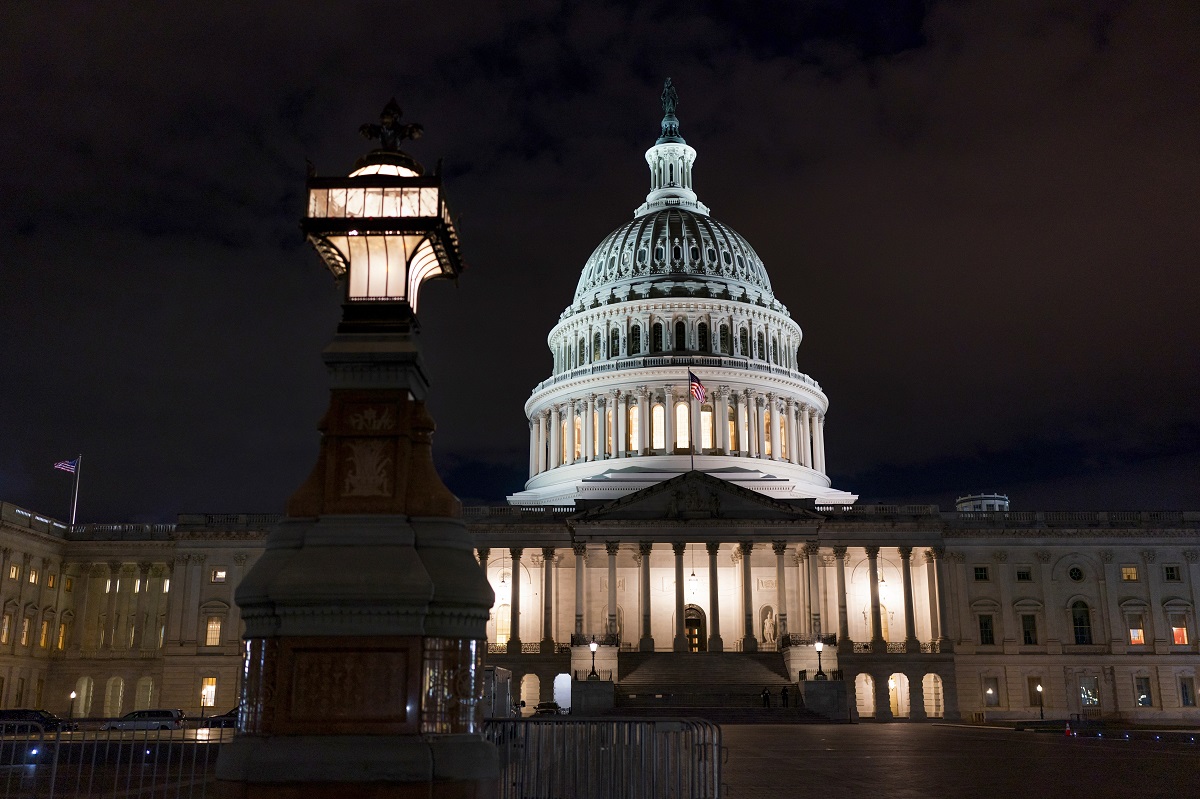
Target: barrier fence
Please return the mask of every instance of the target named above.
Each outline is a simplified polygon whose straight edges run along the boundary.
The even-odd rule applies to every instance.
[[[500,760],[499,799],[561,799],[584,796],[594,799],[638,799],[669,796],[675,799],[716,799],[722,795],[721,773],[724,754],[719,726],[700,719],[627,719],[577,720],[554,717],[487,721],[484,727],[484,736],[498,747]]]

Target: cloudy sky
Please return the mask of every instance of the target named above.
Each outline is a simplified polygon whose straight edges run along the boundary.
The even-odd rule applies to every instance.
[[[338,319],[338,290],[299,234],[306,158],[323,174],[344,174],[370,145],[356,133],[392,95],[427,133],[410,151],[430,166],[443,157],[469,269],[459,283],[427,286],[421,309],[440,471],[465,502],[498,501],[526,479],[525,398],[551,367],[545,336],[570,299],[587,255],[642,202],[649,182],[642,154],[658,134],[660,82],[670,75],[678,86],[683,136],[700,152],[694,178],[701,200],[756,247],[782,300],[805,331],[801,365],[830,395],[826,450],[835,485],[869,500],[952,503],[957,493],[1007,491],[1018,509],[1200,509],[1200,329],[1196,317],[1200,252],[1200,8],[1188,0],[951,2],[808,0],[757,7],[719,3],[7,3],[0,31],[0,198],[1,275],[0,499],[56,516],[68,516],[71,479],[51,464],[84,453],[80,521],[171,521],[178,512],[276,512],[312,466],[328,385],[319,356]]]

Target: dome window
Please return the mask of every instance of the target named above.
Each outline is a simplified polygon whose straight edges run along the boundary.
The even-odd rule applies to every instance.
[[[581,337],[578,341],[577,348],[577,359],[576,366],[583,366],[586,361],[586,339]]]
[[[661,352],[663,349],[663,327],[661,323],[655,323],[652,328],[651,352]]]
[[[722,324],[719,329],[719,346],[721,354],[731,354],[731,343],[728,325]]]
[[[706,259],[710,262],[716,262],[716,253],[714,248],[708,247],[706,250]]]
[[[637,258],[637,262],[640,264],[646,264],[648,257],[648,251],[644,248],[638,249]]]
[[[674,350],[683,350],[687,349],[686,334],[686,324],[682,321],[677,321],[675,325],[675,333]]]
[[[655,260],[660,262],[664,260],[665,256],[664,248],[661,245],[656,247],[655,252]]]
[[[678,261],[682,259],[682,248],[677,244],[673,246],[672,255],[673,260]]]
[[[690,249],[689,254],[691,261],[698,262],[700,258],[699,248],[693,245]]]
[[[776,339],[772,339],[771,344],[771,360],[774,364],[778,365],[779,362],[778,357],[778,345]]]
[[[727,251],[722,251],[722,258],[723,262],[727,265],[732,265],[732,259],[730,253]]]
[[[618,329],[614,328],[610,331],[610,336],[608,357],[611,358],[618,357],[620,353],[619,350],[619,345],[620,337]]]
[[[601,348],[601,336],[599,332],[595,332],[593,336],[593,346],[591,356],[591,362],[599,361],[602,357]]]
[[[700,322],[697,327],[698,346],[697,349],[702,352],[709,352],[710,348],[709,335],[709,329],[706,323]]]
[[[640,354],[642,350],[642,345],[641,338],[642,338],[640,325],[635,325],[631,328],[629,350],[630,348],[630,354]]]
[[[739,338],[740,350],[739,354],[743,357],[750,357],[749,348],[749,338],[747,328],[741,328]]]
[[[740,269],[744,269],[745,267],[744,261],[742,255],[738,254],[736,257],[737,267]]]
[[[765,361],[767,356],[764,335],[761,331],[757,335],[757,346],[756,357]]]

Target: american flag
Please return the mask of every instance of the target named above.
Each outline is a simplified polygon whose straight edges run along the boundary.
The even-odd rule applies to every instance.
[[[78,457],[77,459],[60,461],[54,464],[54,468],[71,473],[75,473],[78,465]]]
[[[706,396],[706,390],[702,382],[689,369],[688,374],[691,394],[697,401],[703,403]]]

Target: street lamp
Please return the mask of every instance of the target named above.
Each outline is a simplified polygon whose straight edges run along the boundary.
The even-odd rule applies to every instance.
[[[69,695],[71,701],[69,708],[69,719],[73,717],[74,705],[77,695],[76,691],[71,691]]]
[[[1044,721],[1044,706],[1043,687],[1041,683],[1038,683],[1036,687],[1039,710],[1039,719]]]
[[[827,677],[822,669],[821,662],[821,654],[823,649],[823,645],[822,641],[818,639],[814,644],[814,646],[818,659],[818,670],[814,678],[816,680],[827,680]]]
[[[591,653],[592,663],[591,670],[588,677],[589,680],[598,680],[599,676],[595,666],[595,657],[599,646],[595,639],[594,634],[589,644],[589,648]]]

